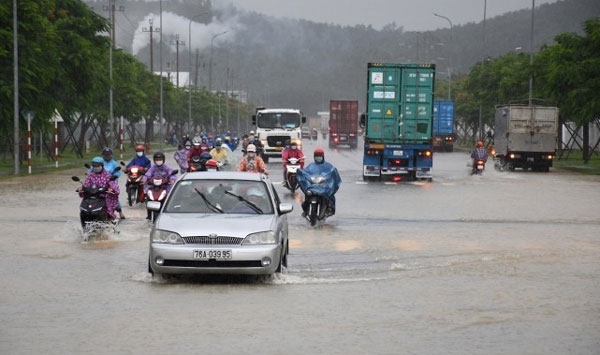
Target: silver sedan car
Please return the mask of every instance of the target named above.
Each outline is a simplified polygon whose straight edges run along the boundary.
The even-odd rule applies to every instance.
[[[178,180],[161,209],[159,205],[150,208],[160,209],[160,214],[156,220],[150,235],[149,262],[149,272],[156,274],[236,274],[267,275],[282,271],[287,266],[288,244],[288,224],[286,214],[294,210],[291,204],[281,202],[268,176],[256,173],[220,171],[216,172],[195,172],[187,173]]]

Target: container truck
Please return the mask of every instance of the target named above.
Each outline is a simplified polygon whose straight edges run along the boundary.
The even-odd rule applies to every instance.
[[[264,150],[264,156],[265,164],[272,157],[281,158],[286,141],[296,141],[300,148],[302,144],[302,138],[301,129],[306,120],[301,111],[297,109],[279,109],[257,108],[256,114],[252,116],[252,122],[255,127],[256,132],[256,136],[262,143]]]
[[[548,172],[553,163],[556,154],[558,134],[559,109],[555,107],[518,105],[507,105],[496,108],[493,138],[494,144],[494,165],[499,170],[513,170],[518,167],[524,170],[543,171]]]
[[[454,130],[454,102],[449,100],[434,100],[433,117],[433,147],[434,151],[443,151],[452,152],[456,136]]]
[[[435,64],[413,64],[369,63],[368,68],[366,111],[360,118],[361,127],[365,128],[363,163],[363,180],[388,178],[395,181],[405,180],[424,179],[431,181],[433,177],[432,136],[433,104]]]
[[[357,148],[358,121],[359,117],[358,110],[358,101],[354,100],[330,100],[329,135],[329,148],[333,148],[339,145],[348,145],[353,149]]]

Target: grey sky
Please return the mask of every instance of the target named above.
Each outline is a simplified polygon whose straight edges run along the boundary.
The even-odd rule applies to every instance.
[[[319,22],[353,26],[358,24],[371,25],[376,29],[380,29],[387,24],[395,22],[398,27],[403,26],[405,31],[414,31],[431,30],[444,27],[450,27],[448,21],[431,15],[435,12],[450,19],[453,25],[463,25],[470,22],[479,22],[483,20],[485,2],[487,19],[512,11],[531,8],[533,0],[213,0],[213,3],[224,5],[231,3],[239,8],[277,17],[299,18]],[[556,2],[560,0],[535,0],[535,6]]]

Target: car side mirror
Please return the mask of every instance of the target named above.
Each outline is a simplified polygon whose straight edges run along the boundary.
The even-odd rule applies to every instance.
[[[289,213],[293,211],[293,205],[289,203],[280,203],[279,206],[279,211],[281,215]]]

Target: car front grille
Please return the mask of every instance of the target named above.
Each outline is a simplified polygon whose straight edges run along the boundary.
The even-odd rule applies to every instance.
[[[239,245],[243,242],[243,238],[224,236],[211,237],[207,236],[191,236],[187,237],[183,237],[184,242],[187,244],[192,244],[213,245]]]

